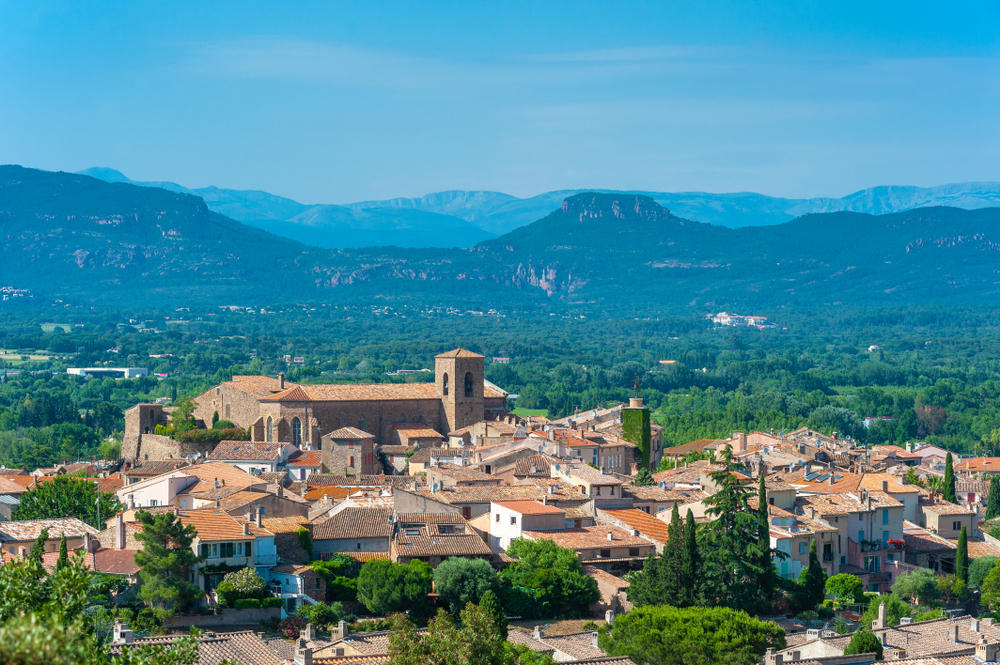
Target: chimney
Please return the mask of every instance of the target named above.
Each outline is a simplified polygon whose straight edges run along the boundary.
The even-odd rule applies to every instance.
[[[987,640],[986,636],[982,636],[976,646],[976,650],[975,655],[978,660],[982,662],[989,663],[997,662],[1000,651],[1000,644],[996,643],[991,643]]]
[[[243,535],[249,536],[250,534],[250,527],[249,523],[245,522],[243,523],[242,524],[242,529]]]
[[[27,548],[23,547],[19,547],[18,550],[18,554],[21,559],[23,559],[27,557],[28,552]]]
[[[335,642],[346,638],[348,634],[346,622],[344,620],[340,620],[334,629],[331,630],[331,641]]]
[[[312,665],[313,661],[312,649],[307,646],[305,639],[299,639],[297,647],[294,658],[295,665]]]
[[[960,644],[959,635],[959,625],[956,623],[951,626],[950,632],[952,637],[952,641],[956,644]]]
[[[872,626],[873,630],[878,629],[884,629],[886,626],[886,607],[884,602],[879,605],[877,613],[877,618],[873,622]]]
[[[888,480],[882,480],[882,492],[888,492]]]
[[[84,551],[88,553],[92,552],[97,548],[94,548],[90,533],[84,533],[83,540],[83,545]]]
[[[547,495],[543,495],[542,500],[542,505],[547,505]]]
[[[775,649],[771,648],[768,648],[765,655],[764,661],[764,665],[783,665],[783,655],[775,653]]]
[[[125,548],[126,536],[123,514],[119,513],[116,518],[116,524],[114,544],[115,548],[120,550]]]
[[[303,634],[304,639],[308,642],[316,639],[316,632],[314,626],[310,621],[305,627]]]
[[[277,485],[276,493],[277,497],[282,498],[283,496],[283,489],[284,491],[283,485],[279,482]]]
[[[970,625],[970,630],[974,633],[980,633],[980,623],[978,619],[972,618]]]
[[[543,637],[543,631],[541,625],[535,625],[532,631],[532,638],[537,641],[541,641]]]
[[[285,386],[285,376],[284,372],[279,372],[278,377],[278,390],[284,390]]]
[[[834,477],[831,473],[828,478],[827,480],[827,484],[831,486],[834,484]]]
[[[132,643],[134,639],[134,634],[132,630],[128,628],[118,620],[116,620],[113,627],[113,634],[112,645],[120,645]]]
[[[597,631],[591,631],[591,644],[592,648],[597,649],[599,648],[598,640],[599,634]]]
[[[609,530],[607,533],[607,539],[609,542],[613,542],[614,541],[613,532]]]
[[[255,521],[257,526],[262,528],[263,527],[262,522],[262,513],[261,509],[257,508],[255,515]]]

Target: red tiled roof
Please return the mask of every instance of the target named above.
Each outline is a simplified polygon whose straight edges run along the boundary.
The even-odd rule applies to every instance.
[[[316,525],[313,530],[313,540],[328,539],[387,538],[392,534],[391,510],[387,508],[371,507],[356,507],[352,506],[343,509],[325,521]]]
[[[178,511],[177,516],[184,525],[193,524],[197,531],[197,536],[200,541],[225,541],[246,539],[261,535],[274,535],[268,531],[251,522],[230,515],[222,510],[210,509],[201,509],[197,510]],[[244,533],[244,525],[248,525],[249,534]]]
[[[316,450],[302,451],[300,450],[287,459],[286,466],[317,467],[322,467],[322,454],[320,450]]]
[[[513,500],[511,501],[499,501],[495,503],[508,509],[521,514],[564,514],[565,511],[554,506],[543,504],[541,502],[530,500]]]
[[[219,442],[208,456],[209,460],[274,460],[280,457],[282,451],[288,444],[278,442],[250,441],[242,441],[224,440]]]

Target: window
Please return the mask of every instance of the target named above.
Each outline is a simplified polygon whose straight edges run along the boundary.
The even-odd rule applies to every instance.
[[[805,554],[808,550],[808,544],[805,542],[799,542],[798,547],[799,552],[798,552],[800,555]]]
[[[862,543],[865,539],[865,531],[863,530],[859,530],[858,535],[858,544]]]
[[[958,531],[962,530],[961,529],[961,522],[957,521],[953,521],[953,530]]]
[[[151,499],[150,502],[150,506],[153,507],[160,505],[157,499]]]
[[[222,558],[233,557],[234,555],[234,543],[228,542],[226,543],[221,543],[219,549],[220,554],[219,554]]]
[[[354,457],[353,455],[348,457],[348,466],[352,468],[354,467]]]
[[[510,519],[510,524],[516,526],[516,516],[511,516]]]
[[[444,396],[447,396],[449,393],[449,377],[447,373],[444,373],[442,381],[442,391]]]
[[[349,449],[354,449],[355,447],[355,442],[356,441],[353,440],[349,441],[348,446]]]
[[[774,499],[773,497],[769,497],[768,500],[769,505],[774,505]]]
[[[265,441],[269,442],[273,441],[274,436],[274,432],[273,419],[269,416],[266,422],[266,426]]]
[[[498,524],[500,521],[500,513],[496,513],[495,516],[495,520]]]
[[[467,506],[463,506],[465,507],[462,507],[462,514],[465,519],[470,519],[471,517],[471,507]]]
[[[882,524],[884,525],[888,525],[889,523],[889,512],[887,508],[882,509]]]
[[[599,553],[600,558],[610,558],[611,554],[610,550],[608,549],[601,549]]]
[[[465,376],[465,397],[473,397],[473,376],[471,372],[467,372]]]
[[[361,549],[361,543],[359,542],[357,543],[356,544],[356,549],[359,550]]]
[[[302,432],[301,421],[297,417],[292,420],[292,443],[297,446],[301,445],[302,437]]]
[[[248,541],[244,543],[244,556],[251,557],[253,553],[253,541]],[[261,509],[261,513],[263,513],[263,509]]]
[[[629,556],[632,557],[638,557],[640,552],[639,548],[629,548]]]
[[[871,572],[880,572],[880,558],[877,554],[873,556],[866,556],[864,559],[864,567],[866,571]]]
[[[887,545],[889,538],[889,531],[885,530],[882,533],[882,541],[884,545]]]
[[[600,486],[596,486],[596,496],[600,496],[601,494],[601,488]]]
[[[225,412],[225,418],[230,420],[231,416],[231,405],[227,404],[226,404],[224,408]]]

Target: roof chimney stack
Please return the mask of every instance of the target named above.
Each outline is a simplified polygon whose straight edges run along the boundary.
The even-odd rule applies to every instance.
[[[284,390],[285,386],[285,376],[284,372],[278,372],[278,386],[279,390]]]

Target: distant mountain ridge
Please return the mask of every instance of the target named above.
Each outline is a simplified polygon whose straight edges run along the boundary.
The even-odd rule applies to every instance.
[[[945,206],[972,209],[1000,206],[1000,182],[968,182],[929,187],[901,186],[876,186],[838,198],[822,197],[799,199],[776,197],[755,193],[656,192],[579,189],[547,192],[523,199],[499,192],[455,190],[438,192],[420,197],[367,201],[338,205],[308,205],[260,191],[213,188],[187,189],[173,182],[133,182],[115,169],[97,167],[80,172],[110,182],[128,182],[202,196],[211,209],[248,224],[315,246],[328,248],[394,245],[406,247],[468,247],[492,237],[502,235],[537,220],[559,206],[564,199],[585,192],[644,195],[686,219],[735,228],[780,224],[809,213],[848,211],[879,215],[922,207]]]
[[[718,309],[878,302],[898,304],[966,302],[1000,304],[1000,208],[969,209],[929,207],[878,216],[852,212],[812,213],[782,224],[734,229],[685,219],[645,195],[592,192],[569,195],[541,219],[468,249],[376,247],[334,250],[312,248],[237,222],[209,209],[203,200],[192,195],[122,183],[110,183],[80,175],[0,165],[0,284],[30,289],[42,298],[141,305],[172,303],[402,302],[437,307],[459,303],[481,311],[505,305],[601,312],[681,308]]]

